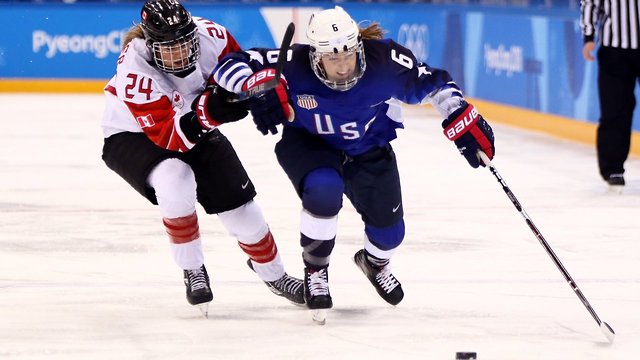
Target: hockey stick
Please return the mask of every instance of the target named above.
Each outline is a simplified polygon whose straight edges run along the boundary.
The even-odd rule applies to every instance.
[[[287,53],[291,44],[295,30],[295,26],[292,21],[287,27],[284,34],[279,51],[277,60],[275,66],[275,78],[257,86],[236,94],[236,96],[231,97],[230,101],[233,102],[242,101],[254,96],[259,95],[269,90],[273,89],[279,85],[283,67],[287,59]]]
[[[544,238],[524,209],[488,157],[484,152],[478,150],[478,156],[496,178],[511,201],[516,208],[524,218],[527,224],[553,261],[575,293],[592,316],[597,323],[603,333],[610,343],[614,342],[615,332],[606,322],[600,320],[598,316],[571,276],[562,264],[559,259]]]

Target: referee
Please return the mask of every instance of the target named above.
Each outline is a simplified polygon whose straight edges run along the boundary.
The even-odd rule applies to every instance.
[[[629,155],[633,113],[636,103],[634,92],[636,82],[640,77],[640,7],[639,0],[581,0],[581,14],[580,23],[584,39],[583,56],[587,61],[594,61],[592,53],[595,48],[595,37],[597,33],[599,47],[597,52],[598,70],[598,90],[601,113],[597,130],[597,149],[599,170],[601,175],[611,186],[620,188],[625,185],[624,175],[624,163]]]

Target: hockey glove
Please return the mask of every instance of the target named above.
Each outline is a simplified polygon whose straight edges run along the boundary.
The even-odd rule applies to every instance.
[[[195,112],[202,128],[210,130],[224,123],[232,122],[240,120],[248,115],[248,106],[246,102],[228,102],[229,98],[234,94],[215,84],[211,84],[195,99],[191,106]]]
[[[180,118],[180,127],[188,140],[195,143],[205,134],[224,123],[237,121],[244,118],[248,115],[248,106],[246,102],[228,102],[227,99],[233,94],[215,84],[206,87],[204,91],[193,102],[191,106],[192,110]]]
[[[483,151],[491,160],[495,154],[494,135],[491,127],[476,110],[474,106],[465,102],[463,105],[442,122],[443,132],[448,139],[454,141],[459,151],[474,169],[481,165],[485,166],[477,156],[478,149]]]
[[[287,90],[287,84],[285,78],[280,78],[280,83],[276,88],[268,90],[259,95],[251,97],[248,101],[250,110],[257,128],[264,136],[270,132],[275,135],[278,131],[276,125],[293,119],[293,110],[290,105]],[[266,68],[255,73],[249,77],[243,85],[242,89],[246,90],[257,87],[266,82],[275,78],[275,70],[271,68]]]

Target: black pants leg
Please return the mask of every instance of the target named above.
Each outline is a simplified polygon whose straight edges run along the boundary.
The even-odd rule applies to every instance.
[[[599,169],[602,177],[606,179],[612,174],[619,174],[624,173],[624,163],[628,156],[630,148],[632,119],[636,101],[634,94],[635,83],[638,76],[637,68],[640,58],[638,50],[629,50],[605,47],[600,47],[598,51],[598,86],[601,114],[597,131],[597,148]]]

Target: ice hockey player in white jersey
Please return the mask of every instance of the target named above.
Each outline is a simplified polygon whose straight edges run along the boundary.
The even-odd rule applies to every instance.
[[[102,157],[108,167],[117,173],[150,202],[159,206],[175,263],[183,270],[187,301],[199,306],[205,315],[213,295],[205,265],[196,209],[197,200],[208,214],[216,214],[229,233],[236,238],[240,247],[249,257],[248,264],[273,292],[297,304],[304,304],[302,281],[288,275],[285,271],[275,242],[259,206],[254,200],[256,193],[253,185],[229,141],[217,128],[220,124],[240,120],[248,115],[247,104],[226,102],[230,93],[216,86],[209,77],[222,56],[241,49],[226,28],[209,20],[192,16],[177,0],[149,0],[142,6],[140,23],[132,27],[125,37],[121,54],[118,59],[116,74],[105,87],[106,107],[101,125],[105,136]]]

